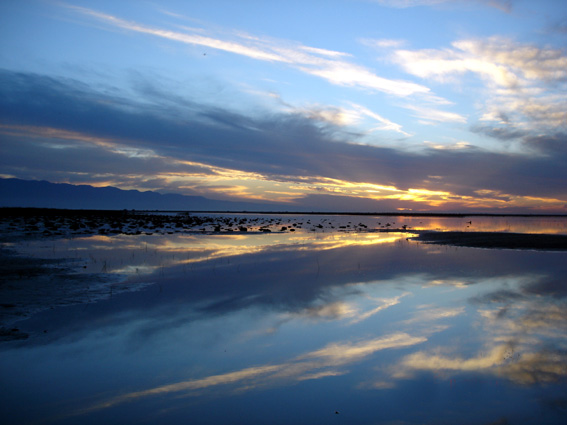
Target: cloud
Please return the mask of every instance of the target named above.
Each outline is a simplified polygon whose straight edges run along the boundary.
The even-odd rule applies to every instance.
[[[470,371],[478,371],[503,364],[505,360],[505,353],[510,348],[505,345],[501,345],[492,349],[486,354],[466,359],[459,357],[450,357],[437,354],[431,354],[423,352],[417,352],[407,356],[400,362],[400,372],[395,376],[402,377],[409,370],[427,370],[432,371],[447,370]]]
[[[338,320],[346,318],[353,317],[357,312],[356,308],[350,304],[340,301],[332,303],[308,307],[301,312],[293,314],[294,317],[303,317],[315,320]]]
[[[132,21],[127,21],[123,19],[87,8],[75,6],[67,5],[67,7],[83,14],[90,16],[115,27],[130,31],[143,33],[188,44],[197,45],[225,51],[249,57],[257,60],[281,62],[288,62],[289,59],[275,53],[253,46],[235,42],[217,39],[196,34],[190,34],[145,26]]]
[[[465,123],[467,118],[459,114],[453,112],[443,111],[437,109],[433,109],[429,107],[420,106],[414,105],[405,105],[406,108],[415,112],[415,116],[422,120],[426,122],[440,123],[447,122],[454,122]]]
[[[403,323],[409,324],[416,323],[421,323],[434,321],[442,319],[451,318],[458,316],[464,313],[465,309],[464,307],[460,307],[456,308],[428,308],[424,310],[419,311],[415,314],[413,318],[407,320]]]
[[[406,40],[394,39],[372,39],[364,38],[359,41],[364,45],[371,47],[382,49],[399,48],[406,44]]]
[[[514,286],[507,284],[501,289],[493,290],[470,300],[479,307],[478,312],[489,341],[506,342],[506,348],[502,356],[495,359],[494,368],[489,372],[524,385],[551,382],[564,379],[567,374],[567,368],[560,366],[565,364],[567,356],[563,348],[564,335],[561,331],[567,325],[567,305],[565,301],[567,293],[563,288],[563,282],[550,274],[517,277]]]
[[[301,114],[309,119],[318,120],[339,126],[356,126],[361,127],[364,123],[364,127],[371,127],[365,133],[372,133],[376,131],[392,131],[406,136],[410,136],[410,134],[402,130],[402,126],[380,115],[361,105],[352,102],[348,102],[349,107],[330,107],[323,105],[311,105],[304,107],[295,107],[284,102],[281,103],[285,105],[287,112]]]
[[[409,73],[425,78],[435,78],[442,81],[445,76],[453,74],[461,74],[467,72],[475,73],[488,79],[497,86],[509,88],[514,88],[522,84],[528,84],[530,80],[539,80],[549,82],[563,82],[567,76],[566,66],[567,58],[562,50],[550,48],[539,48],[535,46],[521,44],[502,37],[493,37],[486,40],[462,40],[452,43],[452,49],[439,50],[435,49],[429,49],[416,51],[404,50],[397,51],[395,58]]]
[[[454,42],[450,49],[396,50],[393,55],[393,60],[407,72],[425,79],[431,79],[446,83],[457,83],[468,74],[480,77],[480,82],[484,84],[484,89],[481,93],[485,99],[484,111],[478,119],[483,123],[492,123],[494,137],[512,139],[528,134],[541,134],[542,131],[555,133],[567,131],[567,109],[563,101],[567,87],[567,56],[564,49],[537,46],[519,43],[507,38],[493,37],[486,39],[467,39]],[[505,135],[499,137],[498,132]]]
[[[501,377],[522,385],[531,385],[562,381],[567,375],[567,370],[564,365],[567,360],[567,355],[562,348],[564,336],[559,330],[565,328],[565,303],[552,301],[548,298],[543,300],[508,290],[498,290],[475,299],[474,303],[505,304],[499,307],[477,311],[484,321],[485,335],[485,345],[490,347],[468,357],[444,354],[450,348],[439,348],[428,351],[418,351],[403,358],[398,364],[391,368],[393,378],[406,379],[418,372],[443,372],[449,376],[453,376],[463,372],[473,372]],[[545,296],[545,291],[537,294]]]
[[[324,320],[341,320],[350,319],[347,325],[353,325],[361,322],[392,306],[399,304],[402,297],[409,295],[409,293],[404,293],[398,296],[390,298],[371,299],[379,305],[364,311],[356,305],[342,301],[329,302],[319,305],[309,306],[298,312],[291,313],[285,317],[285,321],[295,318],[304,318],[317,321]],[[316,245],[320,249],[337,249],[352,244],[352,241],[337,242],[335,239],[331,241],[326,241]],[[367,241],[367,244],[376,244],[388,240],[380,237],[379,239]],[[364,241],[358,241],[355,243],[364,245]]]
[[[402,126],[378,114],[363,106],[354,103],[350,103],[352,108],[350,111],[352,115],[357,116],[361,119],[365,117],[370,119],[380,124],[376,125],[372,125],[370,132],[373,132],[377,130],[384,131],[393,131],[401,134],[405,136],[410,136],[410,134],[402,130]]]
[[[185,392],[203,389],[220,385],[226,385],[252,379],[262,375],[272,373],[282,368],[281,365],[252,367],[224,374],[210,376],[200,379],[191,380],[160,386],[146,390],[128,393],[114,398],[100,404],[72,413],[71,416],[75,416],[85,414],[89,412],[105,409],[120,404],[138,399],[156,395],[171,393]]]
[[[236,178],[237,186],[268,181],[288,185],[299,195],[287,199],[298,204],[322,205],[329,201],[352,207],[354,201],[373,209],[379,200],[389,209],[421,207],[427,209],[434,202],[446,209],[454,208],[493,206],[517,206],[532,207],[564,205],[567,195],[563,163],[567,157],[563,134],[552,137],[533,137],[524,140],[543,154],[529,155],[494,153],[478,149],[430,150],[412,153],[396,149],[357,143],[367,141],[328,120],[302,113],[292,113],[244,115],[225,109],[208,105],[158,89],[148,82],[140,94],[142,101],[128,100],[127,96],[109,95],[78,81],[32,74],[0,71],[0,97],[2,173],[21,177],[62,181],[80,178],[83,184],[98,178],[108,182],[143,183],[144,179],[150,181],[168,181],[171,189],[191,186],[226,185]],[[378,128],[397,127],[394,123],[359,105],[352,104],[350,110],[356,116],[377,121]],[[317,193],[313,187],[322,187],[321,198],[308,197]],[[164,113],[163,102],[169,104]],[[377,146],[381,140],[374,135]]]
[[[404,97],[414,94],[419,93],[425,94],[429,92],[428,88],[417,84],[400,80],[393,80],[381,77],[375,74],[371,71],[359,65],[343,62],[327,62],[324,67],[310,68],[303,66],[298,68],[309,74],[320,77],[334,84],[344,86],[366,88],[397,96]]]
[[[255,60],[280,63],[286,64],[305,73],[323,78],[332,84],[353,87],[386,93],[391,95],[404,97],[416,94],[426,94],[430,91],[427,87],[412,82],[385,78],[364,67],[345,60],[350,54],[303,45],[299,43],[239,34],[210,36],[206,36],[194,32],[192,28],[185,28],[185,33],[161,28],[156,28],[125,20],[115,16],[82,7],[69,5],[65,7],[95,19],[113,27],[128,31],[145,34],[186,44],[211,48],[250,58]]]
[[[397,372],[393,373],[395,378],[406,378],[416,371],[434,371],[438,373],[442,371],[454,373],[463,372],[476,372],[492,374],[506,378],[519,384],[526,385],[541,384],[560,381],[567,375],[564,364],[567,359],[566,353],[556,352],[523,353],[523,354],[515,353],[513,346],[503,344],[495,347],[486,353],[471,358],[452,357],[422,352],[418,352],[407,356],[396,366]]]
[[[555,352],[544,351],[537,353],[529,353],[521,356],[516,362],[505,365],[498,374],[520,384],[525,385],[544,384],[564,380],[567,375],[565,365],[567,361],[567,355],[563,352]]]
[[[378,306],[371,309],[362,313],[357,314],[355,318],[350,322],[352,324],[361,322],[386,309],[400,303],[400,299],[410,294],[407,292],[398,296],[390,298],[384,299],[376,299],[376,301],[380,303]]]
[[[402,348],[425,342],[425,338],[399,333],[353,344],[332,344],[322,349],[302,355],[285,363],[270,365],[255,366],[231,372],[159,386],[145,390],[132,392],[115,397],[103,402],[72,413],[70,416],[78,416],[94,411],[106,409],[117,405],[152,396],[173,393],[188,396],[195,395],[196,391],[219,386],[237,386],[237,391],[247,391],[267,386],[277,385],[290,380],[304,381],[342,375],[346,372],[335,368],[359,361],[380,350]]]
[[[322,358],[334,365],[341,365],[350,362],[359,360],[377,351],[392,348],[398,348],[415,345],[426,341],[426,337],[413,337],[404,333],[397,333],[388,336],[353,344],[348,343],[344,344],[336,343],[330,344],[323,348],[301,356],[300,358]]]

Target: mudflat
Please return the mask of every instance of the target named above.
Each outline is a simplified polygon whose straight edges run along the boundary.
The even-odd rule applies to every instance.
[[[420,232],[419,236],[413,239],[426,243],[479,248],[521,249],[561,251],[567,250],[567,235],[555,234],[532,234],[516,233],[494,232],[468,232],[450,231],[445,232],[427,231]]]

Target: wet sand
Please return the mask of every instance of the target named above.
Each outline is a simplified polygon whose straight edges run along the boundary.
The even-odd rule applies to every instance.
[[[22,256],[11,250],[0,248],[0,341],[26,339],[29,335],[21,331],[17,325],[18,321],[28,318],[41,311],[63,306],[95,302],[99,300],[111,297],[115,293],[131,290],[128,285],[114,285],[122,280],[116,276],[105,273],[77,273],[76,269],[80,266],[76,261],[64,258],[54,260]]]

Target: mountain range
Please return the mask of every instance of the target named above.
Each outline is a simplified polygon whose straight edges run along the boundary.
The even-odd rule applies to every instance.
[[[33,180],[24,180],[13,178],[0,179],[0,207],[21,207],[110,210],[125,209],[150,210],[219,211],[281,211],[286,209],[284,205],[278,204],[214,200],[199,196],[191,196],[176,194],[163,194],[151,191],[124,190],[113,187],[95,187],[88,185],[76,185]]]

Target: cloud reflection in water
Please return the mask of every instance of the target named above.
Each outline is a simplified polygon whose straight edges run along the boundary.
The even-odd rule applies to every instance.
[[[317,370],[330,367],[335,368],[359,361],[381,350],[401,348],[419,344],[427,340],[423,337],[414,337],[403,333],[399,333],[353,344],[331,344],[319,350],[298,357],[287,363],[252,367],[233,372],[170,384],[122,395],[76,413],[83,414],[89,411],[107,408],[136,399],[160,394],[186,392],[188,396],[193,391],[221,385],[238,384],[237,390],[251,390],[263,386],[279,384],[287,380],[309,380],[341,375],[348,372],[337,370],[326,370],[317,372]]]
[[[13,388],[16,382],[33,379],[35,367],[28,361],[60,363],[69,372],[58,376],[54,367],[52,379],[63,379],[64,387],[58,397],[67,401],[67,421],[97,417],[105,411],[113,414],[135,408],[152,415],[150,404],[166,411],[174,404],[180,413],[201,405],[203,415],[236,399],[248,407],[264,404],[273,408],[272,390],[286,397],[292,408],[307,394],[317,394],[313,407],[338,390],[355,406],[359,399],[369,404],[357,405],[365,415],[377,396],[399,419],[411,423],[412,411],[403,407],[409,393],[423,404],[430,394],[443,394],[456,382],[470,390],[462,400],[459,392],[451,396],[453,410],[466,412],[470,403],[481,402],[484,392],[475,392],[466,379],[497,380],[507,389],[493,396],[504,404],[519,401],[526,410],[534,399],[553,400],[549,393],[562,394],[565,390],[566,367],[565,333],[567,309],[562,277],[566,271],[565,253],[474,249],[424,245],[406,239],[406,234],[371,234],[175,235],[132,238],[124,236],[62,240],[55,248],[55,254],[85,258],[92,271],[106,259],[109,272],[129,271],[128,283],[145,285],[142,290],[84,307],[56,309],[29,323],[30,328],[54,324],[46,339],[36,338],[0,352],[10,371],[2,367],[2,375]],[[115,376],[136,376],[135,384],[119,385],[103,372],[112,369]],[[38,255],[54,248],[30,244],[26,248]],[[25,397],[38,397],[47,389],[29,388]],[[498,417],[512,417],[514,411],[502,407]],[[430,407],[426,415],[450,414]],[[89,387],[71,378],[82,375]],[[171,413],[170,420],[176,422],[183,414]],[[434,391],[422,390],[428,385],[434,385]]]

